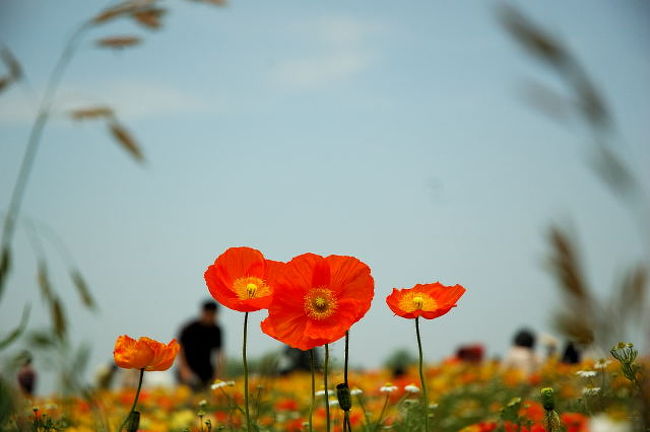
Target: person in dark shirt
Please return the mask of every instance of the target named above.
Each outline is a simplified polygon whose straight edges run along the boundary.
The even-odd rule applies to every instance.
[[[189,386],[196,391],[204,390],[208,385],[222,374],[224,365],[222,346],[222,334],[221,329],[217,322],[218,305],[213,301],[206,301],[202,306],[199,319],[190,322],[182,328],[179,337],[181,348],[179,355],[178,377],[180,382]]]
[[[17,375],[17,379],[21,390],[24,394],[30,397],[34,395],[35,388],[37,379],[37,375],[32,365],[32,357],[27,351],[22,354],[23,359],[23,363]]]

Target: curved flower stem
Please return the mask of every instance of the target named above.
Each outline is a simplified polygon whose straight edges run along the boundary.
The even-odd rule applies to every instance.
[[[313,432],[313,413],[315,405],[315,361],[314,348],[310,349],[311,371],[311,403],[309,411],[309,432]]]
[[[228,393],[227,394],[223,388],[220,388],[220,390],[228,402],[231,408],[233,408],[237,410],[243,415],[245,415],[245,412],[233,398]]]
[[[329,398],[328,385],[328,370],[329,352],[329,348],[328,344],[323,345],[325,349],[324,368],[324,382],[325,400],[326,422],[326,428],[327,432],[330,432],[331,428],[330,419]]]
[[[423,354],[420,331],[419,324],[419,317],[416,317],[415,320],[416,333],[418,346],[419,358],[419,373],[421,385],[422,393],[423,410],[425,419],[425,432],[429,431],[428,401],[426,383],[423,371]]]
[[[244,324],[243,333],[243,346],[242,353],[243,357],[244,379],[244,388],[245,408],[247,431],[251,432],[251,425],[249,409],[249,389],[248,374],[247,351],[247,330],[248,318],[249,312],[245,312]]]
[[[386,397],[381,411],[377,420],[375,424],[374,431],[377,431],[380,427],[387,409],[388,404],[390,396],[390,393],[386,393]]]
[[[345,411],[344,414],[343,428],[343,432],[351,432],[351,427],[349,411]]]
[[[50,115],[56,91],[67,67],[73,57],[81,37],[90,27],[91,23],[87,22],[79,27],[68,40],[48,80],[44,94],[39,106],[37,116],[31,128],[28,140],[15,184],[11,194],[8,210],[4,222],[0,242],[0,246],[4,252],[10,249],[19,213],[27,185],[41,141],[42,134]],[[0,280],[0,296],[2,293],[6,277]]]
[[[135,397],[129,413],[123,422],[117,432],[121,432],[131,416],[131,415],[135,410],[141,389],[145,369],[143,367],[140,371],[138,384]]]
[[[363,401],[363,398],[360,393],[358,396],[357,394],[357,399],[361,408],[363,412],[365,422],[366,430],[370,430],[371,424],[371,420],[368,412]]]

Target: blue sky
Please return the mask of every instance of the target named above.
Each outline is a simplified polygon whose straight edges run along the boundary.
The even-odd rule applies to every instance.
[[[517,47],[497,21],[497,2],[390,1],[272,2],[233,1],[225,8],[171,1],[162,31],[148,33],[125,20],[96,28],[86,37],[58,92],[57,112],[48,126],[26,196],[23,214],[50,226],[63,238],[98,299],[100,310],[96,315],[82,309],[65,275],[65,266],[50,243],[46,243],[55,285],[68,306],[74,339],[93,341],[93,365],[110,357],[115,338],[121,333],[169,340],[207,294],[202,272],[226,247],[244,245],[260,248],[268,258],[284,260],[305,252],[354,255],[371,266],[376,283],[376,296],[368,316],[353,328],[352,363],[375,367],[397,347],[415,348],[412,322],[393,317],[383,300],[393,288],[434,281],[463,285],[469,290],[452,313],[424,325],[425,353],[431,361],[448,355],[461,343],[484,342],[492,355],[504,352],[515,329],[523,324],[550,333],[550,313],[558,301],[553,281],[543,265],[547,250],[544,233],[553,221],[572,228],[583,249],[585,268],[596,289],[605,296],[618,274],[647,254],[630,214],[596,177],[588,164],[591,148],[587,132],[576,121],[560,125],[531,108],[522,95],[530,82],[540,82],[566,94],[560,81]],[[650,9],[641,1],[553,2],[516,2],[527,15],[562,39],[582,62],[609,103],[618,126],[617,145],[648,188],[650,95]],[[28,83],[0,94],[0,206],[6,209],[39,94],[71,28],[100,10],[105,2],[5,0],[0,7],[0,38],[24,65]],[[8,289],[0,305],[0,327],[4,330],[17,323],[23,303],[34,302],[33,327],[47,323],[35,280],[35,259],[23,230],[15,239],[17,258]],[[66,110],[97,104],[109,104],[143,147],[147,163],[139,167],[112,142],[101,122],[74,123]],[[142,45],[116,53],[94,47],[95,38],[125,34],[144,36]],[[241,314],[223,311],[228,355],[239,356]],[[254,327],[265,315],[254,314],[250,350],[253,356],[280,346]]]

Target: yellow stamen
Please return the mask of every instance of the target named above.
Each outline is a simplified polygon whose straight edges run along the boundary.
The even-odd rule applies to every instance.
[[[304,296],[304,308],[306,315],[313,319],[321,320],[331,316],[335,311],[337,307],[337,301],[336,297],[331,290],[324,288],[313,288]]]
[[[247,289],[248,296],[249,298],[253,298],[255,295],[256,291],[258,287],[255,283],[248,283],[246,287]]]
[[[420,310],[427,311],[431,311],[435,310],[438,306],[436,300],[426,293],[420,292],[407,292],[400,298],[399,303],[399,308],[407,312],[412,312]]]
[[[247,276],[234,280],[232,289],[239,299],[244,300],[268,296],[271,294],[271,288],[260,278],[251,276]]]

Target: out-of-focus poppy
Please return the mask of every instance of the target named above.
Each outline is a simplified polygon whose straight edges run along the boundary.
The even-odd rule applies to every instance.
[[[331,255],[325,258],[316,254],[308,253],[294,258],[289,262],[278,267],[278,271],[274,272],[273,282],[275,293],[269,308],[269,315],[262,323],[262,330],[270,336],[298,349],[305,350],[333,342],[343,337],[352,325],[363,317],[369,308],[374,294],[374,282],[368,266],[355,257]]]
[[[113,352],[115,362],[119,367],[129,369],[143,369],[149,371],[163,371],[170,368],[181,346],[173,339],[167,344],[162,343],[147,337],[142,337],[136,340],[126,335],[122,335],[117,338]]]
[[[281,264],[274,261],[266,260],[261,252],[255,249],[247,247],[233,247],[228,249],[215,260],[214,264],[209,266],[204,275],[209,292],[218,302],[231,309],[243,312],[250,312],[267,308],[271,301],[274,290],[269,282],[270,271],[275,264]]]
[[[451,286],[447,287],[437,282],[429,284],[418,284],[409,289],[393,289],[392,293],[386,298],[387,304],[394,313],[402,317],[411,319],[419,317],[430,319],[436,318],[445,314],[453,307],[466,290],[460,285]]]

